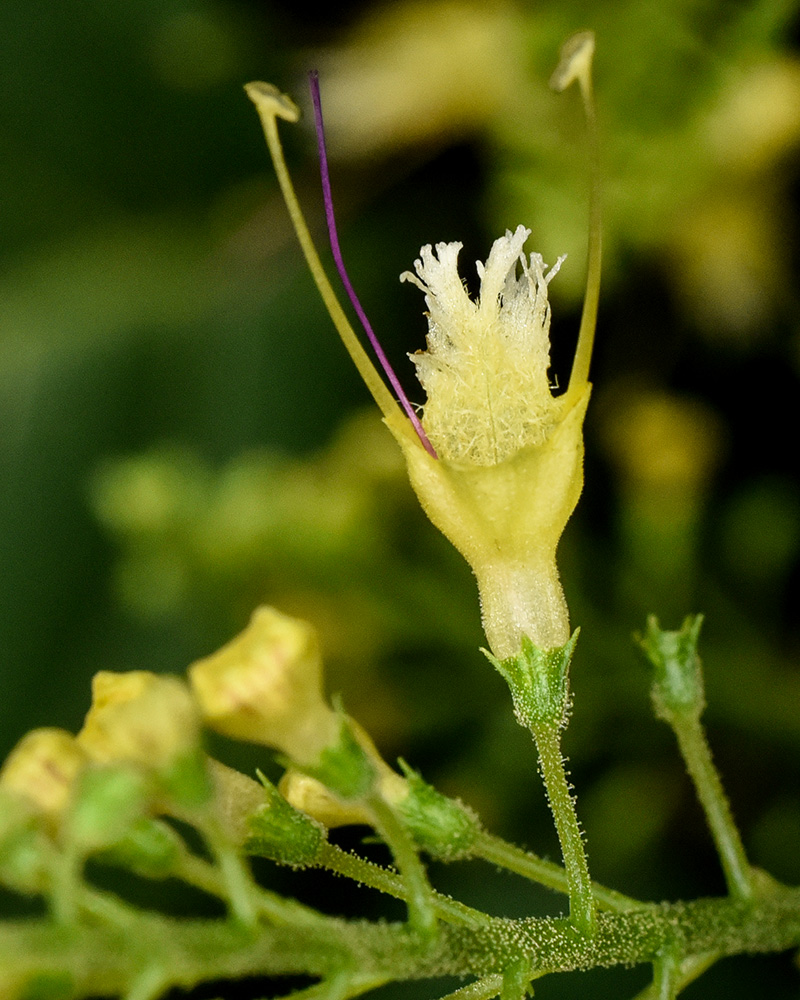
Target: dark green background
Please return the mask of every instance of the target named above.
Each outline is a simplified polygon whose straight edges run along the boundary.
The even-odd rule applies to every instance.
[[[319,49],[346,49],[354,25],[382,8],[341,4],[318,22],[276,4],[163,0],[38,5],[7,0],[0,6],[0,698],[4,751],[35,725],[79,729],[96,669],[177,671],[241,629],[256,602],[273,602],[320,624],[332,681],[390,758],[400,753],[431,780],[475,805],[494,829],[543,853],[557,854],[531,750],[509,713],[507,691],[481,655],[477,601],[469,571],[419,514],[387,435],[375,426],[325,452],[346,420],[370,403],[314,294],[277,194],[256,116],[241,88],[248,79],[268,78],[306,102],[302,75]],[[332,164],[344,253],[366,309],[414,399],[413,374],[403,355],[424,345],[420,296],[396,281],[426,242],[460,239],[465,276],[504,228],[526,223],[548,258],[569,249],[572,276],[554,293],[554,360],[563,380],[577,323],[587,171],[576,105],[545,91],[560,40],[577,28],[594,27],[608,218],[607,274],[593,374],[597,395],[587,421],[587,486],[562,547],[562,570],[575,621],[583,630],[574,671],[575,711],[566,741],[595,875],[625,891],[655,899],[720,892],[721,875],[668,730],[649,714],[647,673],[629,638],[651,611],[674,628],[688,612],[704,611],[710,737],[752,857],[790,882],[800,879],[800,614],[800,482],[798,478],[797,114],[792,111],[798,17],[792,2],[657,2],[624,4],[596,1],[509,6],[518,46],[515,89],[502,107],[396,147],[370,150]],[[714,291],[710,267],[694,258],[692,221],[716,205],[767,220],[735,249],[752,267],[760,305],[742,316]],[[713,145],[713,110],[747,88],[762,67],[779,68],[790,82],[785,128],[758,162],[735,158],[749,143]],[[694,486],[652,480],[620,458],[638,422],[631,403],[666,399],[673,408],[651,450],[695,432],[708,449]],[[685,995],[795,997],[798,987],[788,958],[725,963]],[[551,912],[562,904],[477,867],[435,873],[438,883],[497,913]],[[641,970],[543,983],[536,996],[630,996],[646,981]],[[284,130],[288,156],[314,228],[321,218],[312,138],[306,128]],[[264,525],[235,545],[215,513],[242,495],[262,497]],[[725,260],[734,230],[705,228],[703,251]],[[227,746],[218,751],[251,769],[262,758]],[[136,508],[154,489],[163,503],[156,518]],[[390,17],[372,30],[393,52]],[[288,888],[293,880],[268,870],[264,878]],[[431,18],[431,41],[447,50]]]

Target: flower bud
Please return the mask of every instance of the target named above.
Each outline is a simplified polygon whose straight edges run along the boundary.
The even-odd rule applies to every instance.
[[[280,750],[299,763],[306,764],[317,760],[324,749],[338,740],[340,725],[337,715],[324,701],[322,693],[322,663],[316,634],[309,624],[287,616],[270,607],[261,607],[255,611],[247,628],[219,651],[193,664],[189,671],[190,682],[203,716],[210,727],[227,736],[261,744]]]
[[[321,782],[315,778],[290,768],[283,775],[277,788],[290,805],[323,824],[330,829],[342,826],[355,825],[371,825],[371,816],[367,809],[358,802],[343,802],[338,798]]]
[[[645,633],[638,637],[638,643],[653,667],[653,680],[651,688],[651,697],[657,717],[671,724],[675,716],[700,717],[705,707],[705,700],[702,665],[697,649],[703,616],[697,615],[685,618],[681,629],[676,631],[662,630],[655,616],[649,616]]]
[[[54,819],[62,815],[69,803],[76,779],[87,763],[88,757],[73,735],[63,730],[54,728],[44,728],[34,730],[25,735],[11,752],[0,771],[0,787],[31,804],[36,810]]]
[[[144,671],[117,673],[102,671],[95,675],[92,684],[93,702],[77,739],[81,746],[92,759],[101,763],[125,762],[162,773],[198,749],[200,740],[200,726],[198,714],[187,685],[177,677],[158,675]]]

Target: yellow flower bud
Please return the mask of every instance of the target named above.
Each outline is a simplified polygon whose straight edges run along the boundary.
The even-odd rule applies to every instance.
[[[290,805],[330,828],[351,825],[369,825],[372,819],[368,810],[357,802],[342,802],[317,779],[289,768],[282,777],[278,785],[279,791]]]
[[[418,285],[425,293],[429,319],[428,351],[413,356],[421,382],[428,395],[422,423],[439,459],[434,459],[398,420],[386,420],[404,452],[413,486],[429,518],[466,558],[478,577],[485,632],[493,653],[501,659],[517,654],[524,634],[543,649],[563,645],[570,637],[568,613],[555,562],[557,544],[582,490],[582,426],[590,391],[588,382],[555,398],[548,383],[550,311],[546,287],[560,264],[548,272],[540,256],[521,252],[529,231],[522,226],[495,242],[486,264],[477,264],[482,286],[479,301],[470,300],[457,270],[458,243],[424,247],[414,275],[407,272],[401,277]]]
[[[177,677],[156,675],[145,671],[118,673],[103,671],[96,674],[92,683],[93,702],[77,739],[82,747],[93,760],[103,763],[126,762],[152,770],[162,771],[198,747],[200,727],[198,712],[186,684]]]
[[[284,774],[278,786],[280,792],[290,804],[330,828],[359,824],[372,825],[373,814],[357,801],[342,801],[320,781],[313,777],[289,768]],[[380,755],[368,733],[354,719],[347,719],[350,730],[371,761],[377,777],[377,788],[382,798],[391,805],[396,805],[408,796],[408,781],[393,770]]]
[[[204,718],[210,727],[228,736],[273,747],[302,764],[314,762],[323,750],[337,741],[340,729],[339,718],[325,702],[322,693],[322,662],[315,630],[307,623],[287,616],[270,607],[261,607],[255,611],[247,628],[219,651],[195,663],[189,670],[190,682]]]
[[[30,732],[23,737],[9,755],[0,771],[0,787],[29,802],[36,810],[55,818],[63,813],[70,799],[75,780],[88,761],[88,757],[73,735],[63,730],[54,728],[42,728]]]

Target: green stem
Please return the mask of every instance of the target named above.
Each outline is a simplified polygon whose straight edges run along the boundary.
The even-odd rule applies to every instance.
[[[333,844],[326,842],[321,850],[318,860],[319,865],[399,899],[408,900],[410,893],[401,876],[354,854],[344,850]],[[433,904],[437,916],[451,923],[467,925],[486,924],[490,918],[481,912],[441,894],[431,889]]]
[[[494,974],[479,979],[444,996],[440,1000],[490,1000],[500,994],[503,984],[503,974]]]
[[[252,926],[257,922],[258,912],[255,899],[257,889],[246,861],[218,827],[215,821],[204,824],[203,831],[209,846],[215,856],[226,892],[226,896],[232,915],[244,925]]]
[[[560,892],[569,893],[569,884],[566,871],[562,866],[544,859],[535,854],[511,844],[492,834],[482,831],[472,849],[470,854],[546,887]],[[622,912],[643,907],[641,902],[592,881],[592,892],[599,908],[614,912]]]
[[[391,808],[377,792],[368,798],[365,804],[372,815],[375,827],[391,849],[396,864],[407,887],[407,899],[409,914],[409,921],[414,928],[426,937],[431,937],[436,931],[436,916],[433,898],[433,891],[428,880],[426,871],[419,857],[415,844]]]
[[[570,920],[581,933],[590,938],[594,934],[596,922],[596,909],[583,841],[573,799],[567,779],[560,743],[560,730],[557,723],[548,721],[532,726],[531,730],[535,741],[548,800],[553,816],[561,847],[569,893],[570,909]]]
[[[504,969],[500,996],[500,1000],[525,1000],[531,981],[532,976],[530,960],[522,956],[515,961],[511,963]]]
[[[672,712],[669,721],[677,737],[679,748],[697,792],[719,854],[729,892],[735,898],[742,900],[753,899],[754,891],[751,869],[718,772],[714,763],[704,729],[698,714]]]
[[[695,955],[681,961],[674,976],[673,984],[676,996],[687,986],[698,978],[720,958],[720,954],[714,953]],[[653,982],[637,995],[633,1000],[660,1000],[661,994],[657,991],[662,988],[663,980],[659,982],[659,973],[657,969]]]
[[[68,932],[48,920],[0,922],[0,986],[4,995],[19,996],[19,986],[62,969],[69,972],[71,997],[124,995],[146,964],[166,970],[165,989],[178,985],[187,990],[202,982],[255,976],[304,974],[328,979],[357,962],[360,975],[407,981],[447,976],[484,977],[499,975],[522,956],[530,960],[531,975],[617,965],[653,964],[669,946],[678,948],[683,955],[678,983],[714,956],[784,951],[800,946],[800,889],[780,889],[747,903],[729,897],[668,904],[618,914],[598,913],[596,936],[591,939],[576,933],[573,923],[563,919],[492,920],[484,927],[440,925],[436,936],[421,949],[418,935],[409,933],[408,925],[320,918],[316,923],[284,926],[261,924],[249,935],[232,921],[172,919],[152,912],[134,912],[126,925],[81,920]],[[489,1000],[479,991],[458,1000]]]
[[[652,986],[653,1000],[675,1000],[678,994],[678,977],[680,969],[679,959],[674,949],[668,947],[659,958],[653,963],[653,981]]]
[[[78,897],[81,884],[80,876],[83,862],[73,844],[67,843],[63,851],[53,854],[51,861],[51,882],[50,905],[53,917],[60,924],[69,925],[74,923],[78,914]]]
[[[148,966],[137,976],[125,995],[124,1000],[154,1000],[163,994],[165,985],[169,983],[169,977],[160,966]]]
[[[371,990],[386,984],[390,979],[385,976],[363,976],[345,972],[314,984],[312,986],[297,990],[285,996],[282,1000],[349,1000]]]
[[[224,901],[230,901],[230,891],[220,869],[187,851],[181,858],[171,875],[197,888]],[[255,883],[251,883],[250,890],[252,894],[253,904],[258,913],[270,919],[273,923],[290,924],[318,920],[319,912],[294,900],[283,898],[262,888]]]

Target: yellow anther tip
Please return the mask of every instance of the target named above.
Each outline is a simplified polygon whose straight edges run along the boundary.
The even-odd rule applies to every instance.
[[[559,63],[549,80],[551,88],[559,92],[563,91],[573,82],[582,78],[588,78],[595,49],[595,33],[587,30],[576,33],[566,40],[561,48]]]
[[[247,83],[244,88],[248,96],[261,114],[266,114],[273,117],[278,117],[290,122],[298,122],[300,115],[300,111],[294,102],[286,95],[280,92],[274,85],[261,81]]]

